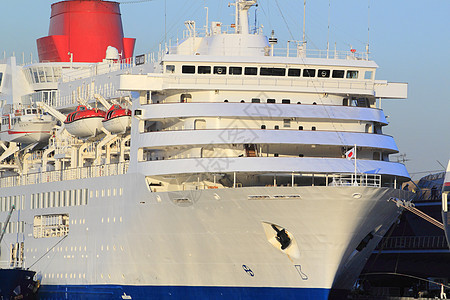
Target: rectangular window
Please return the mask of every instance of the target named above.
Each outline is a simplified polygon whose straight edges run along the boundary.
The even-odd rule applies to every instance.
[[[344,78],[345,71],[343,70],[333,70],[332,73],[332,77],[335,78]]]
[[[195,66],[191,65],[183,65],[182,68],[182,73],[193,74],[195,73]]]
[[[241,75],[242,73],[242,67],[229,67],[229,74],[232,75]]]
[[[285,104],[290,104],[290,99],[282,99],[282,103]]]
[[[260,98],[252,98],[251,102],[252,100],[252,103],[260,103]]]
[[[226,75],[227,73],[227,68],[224,66],[214,66],[213,73],[215,74]]]
[[[315,71],[317,70],[313,69],[304,69],[303,72],[303,77],[315,77]]]
[[[352,71],[351,70],[347,71],[347,73],[346,78],[357,79],[358,77],[358,71]]]
[[[4,73],[0,72],[0,86],[1,86],[3,74]]]
[[[174,73],[175,71],[175,65],[166,65],[166,73]]]
[[[320,69],[318,71],[318,77],[325,78],[329,78],[330,76],[330,70],[326,70]]]
[[[373,71],[365,71],[365,74],[364,79],[369,80],[374,79],[372,78],[373,76]]]
[[[211,66],[198,66],[198,74],[211,74]]]
[[[257,75],[257,68],[255,67],[245,67],[244,72],[245,75]]]
[[[286,128],[292,127],[289,125],[291,124],[291,120],[289,119],[284,119],[283,122],[283,126]]]
[[[300,77],[301,73],[301,69],[294,68],[290,68],[289,70],[288,68],[288,76],[293,77]]]
[[[276,103],[276,100],[274,99],[267,99],[267,103]]]
[[[285,76],[286,69],[284,68],[271,68],[261,67],[260,70],[260,75],[263,76]]]

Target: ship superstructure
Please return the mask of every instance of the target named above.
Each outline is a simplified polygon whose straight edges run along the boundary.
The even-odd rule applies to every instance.
[[[383,98],[406,98],[406,84],[375,80],[376,64],[365,55],[354,52],[310,52],[299,43],[280,54],[259,29],[253,34],[248,29],[248,10],[257,2],[237,0],[235,4],[237,18],[230,32],[218,21],[200,35],[193,21],[187,21],[184,40],[156,55],[145,55],[121,61],[117,50],[108,47],[105,60],[97,63],[64,62],[40,63],[17,67],[27,80],[28,88],[17,102],[26,103],[52,117],[54,124],[46,145],[4,141],[1,160],[0,220],[13,204],[21,211],[7,228],[0,260],[11,266],[30,266],[42,274],[41,297],[79,296],[136,298],[235,298],[240,295],[268,299],[289,298],[325,299],[342,290],[350,289],[371,252],[402,210],[387,200],[391,198],[409,199],[411,194],[400,189],[402,183],[410,178],[403,164],[389,162],[389,155],[398,152],[393,138],[381,132],[387,122],[379,103]],[[15,251],[23,251],[24,256],[10,256]],[[356,153],[356,159],[348,159],[348,152]]]

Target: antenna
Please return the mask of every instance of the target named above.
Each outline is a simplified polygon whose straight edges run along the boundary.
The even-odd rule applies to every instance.
[[[208,13],[209,11],[207,6],[204,7],[206,11],[206,23],[205,28],[207,37],[209,34],[209,26]]]
[[[369,56],[369,49],[370,33],[370,0],[368,0],[368,30],[367,43],[366,48],[367,60]]]
[[[330,27],[330,18],[331,4],[331,0],[329,0],[328,15],[328,21],[327,38],[327,60],[329,57],[329,43]]]
[[[303,41],[302,39],[303,45],[306,43],[305,36],[305,28],[306,24],[305,26],[306,22],[305,23],[306,15],[306,0],[304,0],[304,6],[303,21]]]

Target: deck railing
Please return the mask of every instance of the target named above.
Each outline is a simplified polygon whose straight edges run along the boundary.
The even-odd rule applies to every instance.
[[[36,184],[51,182],[56,182],[70,180],[108,176],[121,175],[126,173],[128,168],[129,162],[124,163],[111,164],[105,165],[74,168],[63,170],[43,172],[12,176],[0,178],[0,188]]]

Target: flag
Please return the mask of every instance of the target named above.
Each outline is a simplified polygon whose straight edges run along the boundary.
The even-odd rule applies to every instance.
[[[352,148],[345,153],[347,159],[349,159],[349,160],[355,157],[355,147]]]

